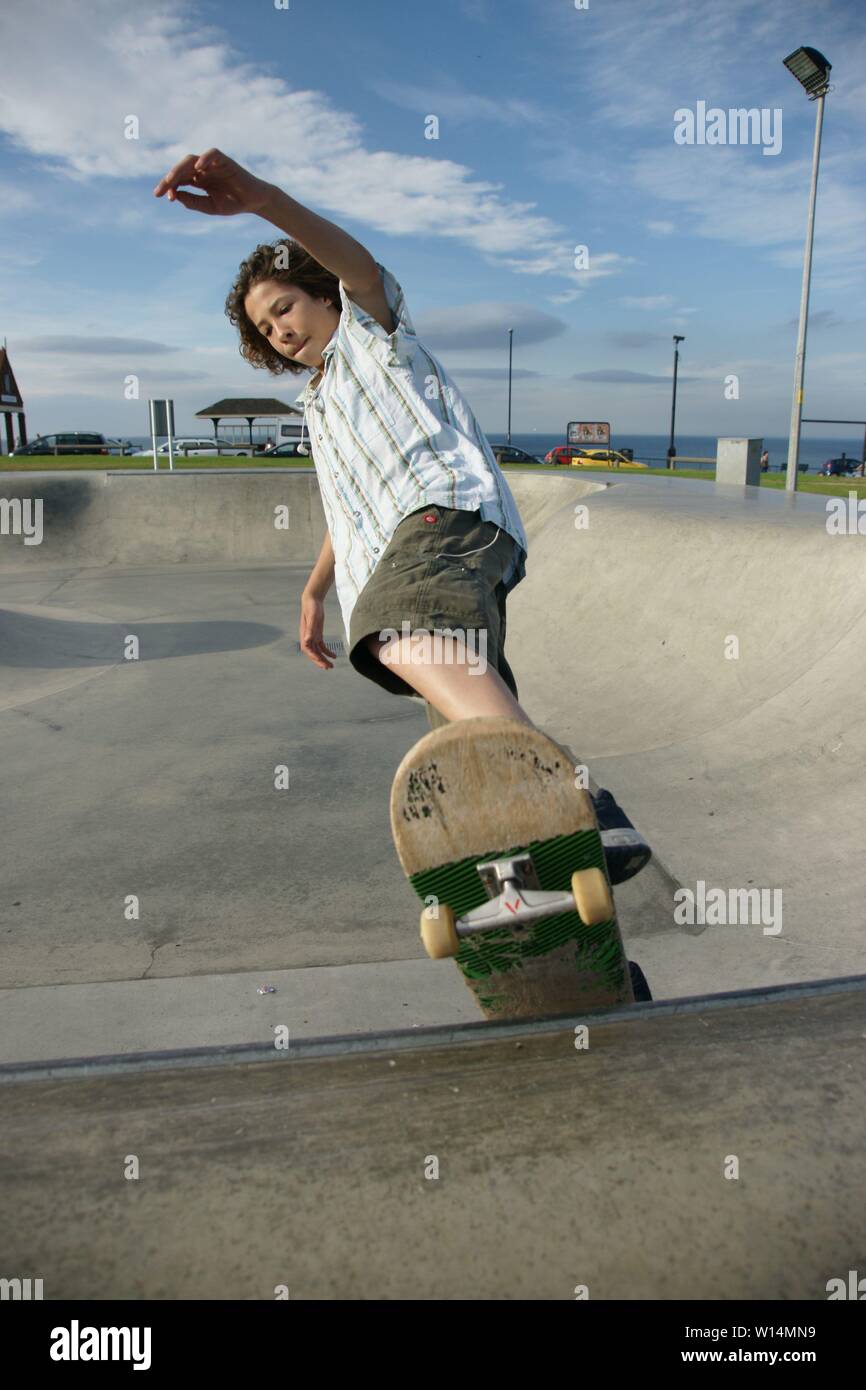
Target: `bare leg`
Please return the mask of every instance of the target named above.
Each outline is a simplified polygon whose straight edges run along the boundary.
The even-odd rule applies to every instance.
[[[371,634],[366,640],[369,650],[381,660],[381,648],[388,646],[388,666],[447,719],[453,721],[474,717],[502,715],[535,727],[495,668],[490,663],[482,673],[465,659],[465,649],[462,640],[453,636],[442,636],[438,639],[441,644],[439,657],[434,660],[434,643],[430,643],[428,652],[404,639],[388,643]]]

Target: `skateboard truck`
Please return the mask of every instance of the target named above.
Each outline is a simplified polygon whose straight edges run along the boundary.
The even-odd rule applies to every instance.
[[[570,891],[546,891],[541,889],[531,855],[527,854],[479,863],[476,868],[490,900],[458,918],[447,904],[439,904],[437,917],[426,908],[421,917],[421,936],[429,956],[439,958],[456,954],[461,939],[481,932],[502,929],[521,931],[531,922],[562,913],[576,912],[586,926],[610,920],[615,912],[605,874],[599,869],[593,868],[576,871],[572,876]]]
[[[509,927],[519,930],[529,922],[540,917],[573,910],[571,893],[542,891],[531,855],[527,854],[479,863],[476,867],[490,901],[460,917],[455,924],[458,936],[464,936],[482,930],[498,927]]]

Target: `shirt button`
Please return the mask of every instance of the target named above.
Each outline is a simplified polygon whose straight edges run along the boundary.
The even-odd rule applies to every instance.
[[[377,554],[379,553],[379,549],[378,547],[374,547],[374,553]]]

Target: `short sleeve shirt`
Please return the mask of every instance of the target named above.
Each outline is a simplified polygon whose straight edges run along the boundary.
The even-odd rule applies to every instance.
[[[312,455],[335,557],[335,584],[347,637],[353,608],[401,520],[428,504],[480,512],[483,520],[494,522],[512,537],[515,549],[503,581],[508,592],[524,577],[527,542],[515,500],[468,403],[439,360],[418,340],[399,284],[385,267],[377,263],[396,328],[390,333],[350,298],[340,282],[341,315],[333,336],[323,350],[324,368],[316,387],[311,380],[296,401],[303,402]]]

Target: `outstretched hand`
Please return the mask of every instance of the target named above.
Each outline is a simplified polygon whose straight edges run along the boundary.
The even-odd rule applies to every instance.
[[[333,659],[330,663],[326,657],[336,658],[336,653],[326,646],[323,639],[324,623],[324,602],[304,593],[301,599],[301,613],[299,634],[301,651],[311,661],[322,669],[333,669]]]
[[[200,155],[190,154],[176,164],[154,189],[154,196],[160,197],[167,193],[169,201],[179,201],[187,208],[212,215],[229,216],[241,213],[260,213],[273,191],[273,186],[260,179],[215,147]],[[202,192],[196,193],[184,192],[180,185],[190,185]]]

